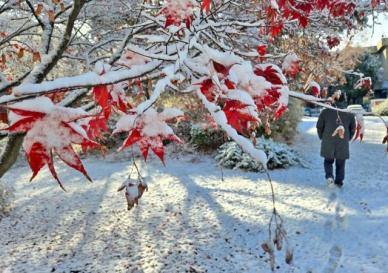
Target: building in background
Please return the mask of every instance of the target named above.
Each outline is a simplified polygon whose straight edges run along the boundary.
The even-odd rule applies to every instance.
[[[373,86],[375,97],[376,98],[387,98],[388,90],[388,38],[383,37],[378,43],[373,54],[378,54],[380,57],[382,65],[379,70],[378,73],[377,78],[377,82],[375,82]]]

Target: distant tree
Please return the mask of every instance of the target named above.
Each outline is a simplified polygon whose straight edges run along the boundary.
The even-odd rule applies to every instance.
[[[378,82],[378,73],[381,66],[381,61],[378,55],[372,54],[366,52],[360,56],[356,65],[352,69],[352,73],[345,73],[346,82],[344,85],[340,86],[341,90],[345,92],[347,97],[347,104],[363,104],[363,99],[366,95],[371,94],[372,86],[365,85],[359,84],[360,77],[366,78],[370,78],[372,83],[374,84]]]

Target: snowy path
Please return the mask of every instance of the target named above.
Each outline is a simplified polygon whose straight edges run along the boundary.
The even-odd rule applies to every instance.
[[[221,181],[221,171],[209,157],[194,160],[187,156],[180,159],[168,160],[166,169],[153,159],[143,172],[149,184],[149,191],[144,194],[140,206],[127,213],[124,197],[115,191],[126,176],[128,162],[116,162],[89,160],[84,163],[96,182],[89,184],[78,174],[66,168],[57,168],[68,192],[64,194],[45,171],[33,183],[29,183],[30,170],[26,167],[16,167],[4,177],[3,181],[17,189],[14,213],[0,222],[0,272],[8,273],[37,272],[133,272],[141,273],[156,272],[213,272],[271,272],[260,246],[265,239],[271,206],[269,187],[263,174],[236,172],[224,170],[224,181]],[[286,229],[295,247],[294,266],[287,266],[278,254],[278,272],[311,272],[388,273],[388,160],[380,143],[384,130],[376,119],[368,118],[365,142],[351,144],[352,158],[349,162],[344,190],[333,200],[323,178],[314,118],[305,118],[300,127],[301,132],[296,147],[309,162],[311,169],[294,168],[272,172],[278,203],[278,209],[285,221]],[[341,210],[336,213],[336,202]]]

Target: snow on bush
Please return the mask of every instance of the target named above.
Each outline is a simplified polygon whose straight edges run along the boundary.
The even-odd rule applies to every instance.
[[[262,138],[257,138],[256,145],[257,148],[265,152],[268,158],[268,162],[267,165],[268,169],[288,168],[288,167],[296,165],[304,165],[298,154],[286,145],[281,143],[275,142],[273,140]],[[266,171],[263,165],[254,160],[246,153],[234,142],[227,142],[220,147],[215,158],[221,166],[231,169],[241,169],[249,171],[262,172]]]

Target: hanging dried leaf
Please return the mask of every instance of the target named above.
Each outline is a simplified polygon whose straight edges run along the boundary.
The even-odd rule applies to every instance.
[[[17,53],[17,57],[20,59],[24,57],[24,48],[21,47],[21,49],[20,47]]]
[[[55,14],[53,10],[49,10],[48,13],[49,22],[53,23],[55,20]]]
[[[33,62],[41,62],[41,56],[39,52],[33,52],[32,57]]]
[[[44,6],[43,5],[42,3],[39,3],[36,8],[35,11],[35,15],[38,16],[40,15],[42,11]]]
[[[293,249],[289,247],[288,247],[286,251],[285,260],[285,261],[287,264],[291,264],[293,260]]]

